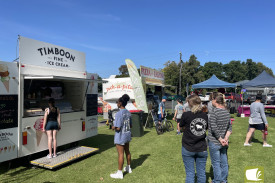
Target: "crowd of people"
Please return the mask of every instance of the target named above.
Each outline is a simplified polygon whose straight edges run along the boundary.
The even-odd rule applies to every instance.
[[[186,183],[190,183],[195,182],[195,175],[197,175],[197,183],[206,183],[206,173],[205,169],[208,156],[208,148],[213,170],[213,178],[212,183],[226,183],[228,175],[228,159],[227,155],[229,144],[229,138],[232,132],[232,128],[230,115],[226,107],[226,103],[224,95],[218,92],[213,92],[210,96],[210,101],[207,107],[207,113],[199,96],[195,94],[187,97],[185,105],[179,98],[175,107],[175,113],[173,118],[177,123],[177,134],[180,135],[182,131],[182,157],[186,174]],[[120,110],[116,115],[113,129],[115,132],[114,142],[118,152],[118,169],[116,173],[109,175],[113,178],[123,179],[123,173],[122,173],[124,154],[125,153],[127,161],[127,165],[123,170],[129,173],[133,173],[130,166],[131,162],[131,155],[129,149],[129,144],[131,140],[131,114],[125,108],[130,98],[126,93],[117,101],[117,105]],[[255,130],[261,130],[263,133],[263,147],[272,147],[272,145],[266,143],[266,138],[265,129],[268,125],[264,111],[264,106],[260,103],[262,94],[259,94],[256,101],[251,106],[251,115],[249,119],[249,127],[244,146],[252,146],[249,142]],[[163,97],[159,105],[158,116],[159,122],[163,121],[166,97]]]

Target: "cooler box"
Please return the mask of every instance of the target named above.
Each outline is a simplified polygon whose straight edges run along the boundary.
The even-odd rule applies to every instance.
[[[131,110],[128,112],[131,112],[132,127],[131,132],[133,137],[140,137],[144,135],[143,124],[143,120],[142,115],[143,117],[143,111],[141,110]]]

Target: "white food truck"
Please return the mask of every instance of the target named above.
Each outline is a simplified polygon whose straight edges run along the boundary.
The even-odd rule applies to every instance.
[[[117,106],[116,102],[122,95],[127,94],[128,94],[130,98],[130,102],[126,105],[126,108],[129,110],[137,110],[137,108],[133,102],[135,101],[134,93],[132,85],[131,79],[127,77],[128,78],[116,78],[111,76],[111,77],[107,79],[103,79],[104,83],[103,81],[102,89],[103,93],[102,98],[100,98],[103,104],[103,115],[104,119],[108,119],[108,111],[118,109]]]
[[[61,117],[61,129],[57,134],[57,142],[58,146],[64,145],[97,135],[97,129],[98,125],[97,118],[97,93],[98,89],[97,78],[97,74],[86,73],[85,53],[55,45],[23,37],[19,37],[19,62],[6,62],[0,61],[0,158],[0,162],[18,158],[33,154],[42,151],[47,150],[47,138],[46,133],[42,131],[44,111],[48,106],[48,98],[54,98],[56,106],[60,109]]]

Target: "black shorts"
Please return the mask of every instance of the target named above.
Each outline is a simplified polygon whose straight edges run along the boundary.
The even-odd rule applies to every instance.
[[[265,124],[263,123],[261,124],[249,124],[249,128],[255,128],[257,130],[265,130]]]
[[[181,119],[180,118],[176,118],[175,122],[176,120],[177,124],[178,122],[179,124]]]
[[[58,122],[56,121],[48,121],[45,128],[46,132],[48,130],[58,130]]]

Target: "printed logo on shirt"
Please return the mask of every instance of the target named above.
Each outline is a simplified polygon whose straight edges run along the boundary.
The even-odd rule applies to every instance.
[[[204,135],[206,132],[206,127],[207,123],[204,119],[200,118],[197,118],[193,120],[190,124],[190,130],[194,135],[199,136]]]
[[[183,111],[183,106],[182,105],[178,107],[178,110]]]
[[[126,114],[123,114],[124,119],[125,119],[123,123],[123,133],[129,132],[130,130],[130,115]]]

